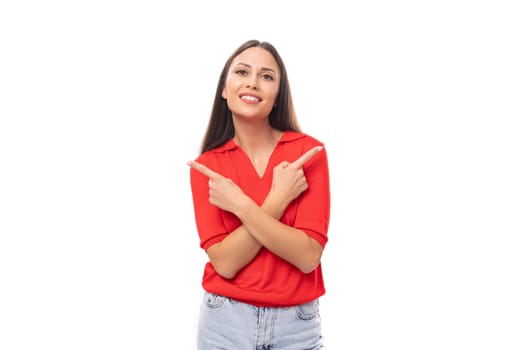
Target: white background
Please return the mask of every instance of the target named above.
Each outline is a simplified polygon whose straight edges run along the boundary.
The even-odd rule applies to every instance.
[[[220,1],[3,1],[0,8],[0,349],[30,349],[194,349],[196,318],[202,295],[200,280],[205,260],[195,230],[186,161],[195,157],[207,123],[220,70],[229,54],[245,40],[256,38],[274,43],[285,61],[302,130],[325,142],[329,157],[332,191],[332,219],[323,262],[327,291],[320,304],[328,349],[525,349],[524,164],[525,14],[516,1],[368,1],[355,2]]]

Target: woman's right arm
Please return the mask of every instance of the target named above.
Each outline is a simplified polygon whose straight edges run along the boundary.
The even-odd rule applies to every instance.
[[[216,271],[223,277],[230,279],[234,277],[241,269],[253,260],[261,248],[261,244],[252,237],[247,230],[244,225],[240,225],[239,227],[230,233],[221,241],[210,246],[206,251],[211,263]],[[282,203],[279,199],[271,197],[270,193],[261,207],[265,212],[279,220],[284,211],[282,207],[286,208],[289,203]]]
[[[243,224],[228,234],[223,240],[212,245],[206,250],[211,263],[217,272],[225,278],[232,278],[245,266],[250,263],[260,250],[261,244],[250,235],[245,226]],[[278,220],[283,214],[289,203],[299,196],[308,186],[301,167],[288,167],[289,163],[283,162],[276,166],[282,168],[279,172],[274,171],[271,189],[261,207],[266,213]],[[210,190],[210,200],[214,200],[211,195],[213,189],[214,197],[220,197],[220,201],[238,201],[240,197],[245,196],[241,189],[229,179],[223,177],[200,163],[190,162],[190,166],[213,181],[209,182]],[[311,152],[308,156],[298,161],[303,162],[317,152],[317,150]]]

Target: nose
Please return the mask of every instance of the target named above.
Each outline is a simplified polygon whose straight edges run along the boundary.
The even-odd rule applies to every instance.
[[[253,89],[258,89],[257,78],[255,75],[250,75],[252,76],[248,77],[246,84],[247,87]]]

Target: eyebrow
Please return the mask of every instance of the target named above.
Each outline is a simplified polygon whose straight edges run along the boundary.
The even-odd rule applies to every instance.
[[[263,71],[269,71],[275,73],[277,72],[275,70],[271,68],[264,67],[260,69]],[[247,67],[252,68],[252,66],[248,64],[240,62],[236,64],[236,66],[241,65]]]

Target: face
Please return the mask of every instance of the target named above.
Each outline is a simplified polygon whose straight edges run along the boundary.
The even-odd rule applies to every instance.
[[[244,51],[233,60],[227,75],[224,88],[222,92],[222,97],[226,99],[228,106],[234,117],[241,118],[245,118],[260,119],[268,117],[275,103],[279,91],[280,77],[278,64],[269,52],[259,47],[253,47]]]

